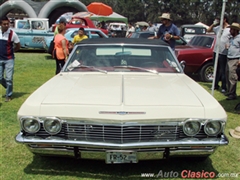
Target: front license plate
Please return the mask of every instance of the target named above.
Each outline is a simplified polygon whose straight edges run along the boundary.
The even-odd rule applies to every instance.
[[[107,151],[106,154],[106,162],[107,164],[118,163],[137,163],[138,161],[137,162],[137,157],[136,152],[132,151]]]

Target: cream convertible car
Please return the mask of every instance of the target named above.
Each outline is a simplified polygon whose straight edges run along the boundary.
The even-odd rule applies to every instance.
[[[118,38],[100,39],[87,39],[75,46],[67,62],[60,73],[38,88],[24,103],[18,112],[18,116],[21,128],[20,132],[16,137],[17,142],[25,144],[31,152],[42,155],[61,156],[72,156],[78,158],[104,159],[106,163],[136,163],[140,160],[149,159],[158,159],[176,156],[209,156],[219,146],[228,144],[228,140],[224,134],[224,130],[227,118],[225,111],[215,99],[197,83],[185,75],[173,52],[168,45],[158,40]]]

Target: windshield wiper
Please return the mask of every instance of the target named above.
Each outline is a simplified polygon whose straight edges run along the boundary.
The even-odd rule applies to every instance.
[[[89,66],[83,65],[77,60],[75,60],[66,68],[70,71],[71,71],[75,69],[76,68],[86,68],[94,70],[107,74],[107,71],[105,70],[100,69],[93,66]]]
[[[129,68],[141,70],[148,72],[154,73],[155,74],[159,74],[156,70],[152,70],[148,69],[135,66],[114,66],[114,68]]]
[[[71,71],[75,69],[76,68],[87,68],[93,70],[94,70],[107,74],[107,71],[105,70],[100,69],[93,66],[79,65],[78,66],[74,66],[68,67],[68,70]]]

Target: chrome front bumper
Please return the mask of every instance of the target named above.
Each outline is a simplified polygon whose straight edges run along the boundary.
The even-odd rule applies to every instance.
[[[215,151],[216,147],[223,145],[227,145],[228,141],[227,137],[223,134],[221,138],[216,138],[203,140],[193,139],[184,139],[180,141],[170,141],[152,142],[130,143],[121,144],[98,142],[77,141],[73,141],[62,139],[55,139],[51,138],[45,139],[41,139],[37,137],[26,137],[20,132],[16,137],[16,142],[26,144],[30,151],[37,154],[59,156],[70,156],[78,158],[87,159],[100,159],[104,160],[106,157],[106,151],[127,151],[131,150],[137,153],[138,160],[160,159],[168,157],[177,156],[206,156],[211,154]]]

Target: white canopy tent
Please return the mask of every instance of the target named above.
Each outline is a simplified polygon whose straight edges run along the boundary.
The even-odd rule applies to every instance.
[[[206,28],[207,29],[210,27],[205,24],[201,22],[199,22],[194,25],[200,25]]]

